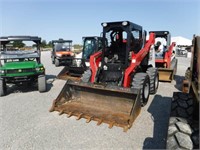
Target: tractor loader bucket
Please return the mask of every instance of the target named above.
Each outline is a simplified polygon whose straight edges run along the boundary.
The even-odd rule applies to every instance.
[[[97,121],[97,125],[100,125],[101,123],[105,123],[109,124],[109,128],[112,128],[114,126],[122,127],[126,131],[131,128],[132,124],[136,118],[139,114],[141,109],[140,90],[135,89],[112,86],[97,85],[88,83],[78,82],[68,80],[64,86],[62,90],[58,96],[54,101],[52,106],[49,112],[56,111],[60,114],[67,113],[68,117],[72,116],[76,116],[78,120],[85,117],[87,123],[92,120]]]
[[[68,67],[66,65],[60,72],[57,76],[58,79],[67,80],[67,77],[66,79],[68,71]]]
[[[159,76],[159,81],[164,81],[171,82],[174,78],[175,73],[176,75],[177,67],[177,59],[174,59],[171,63],[170,68],[158,68]]]
[[[79,81],[81,77],[81,76],[85,70],[85,68],[81,67],[70,67],[70,68],[66,66],[66,68],[65,66],[57,76],[58,79],[67,80],[69,79],[75,81]]]

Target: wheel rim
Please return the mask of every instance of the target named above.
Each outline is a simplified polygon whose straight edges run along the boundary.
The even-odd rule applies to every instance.
[[[155,89],[159,88],[158,87],[159,82],[158,75],[156,75],[155,82]]]
[[[146,83],[144,89],[144,95],[145,99],[147,99],[149,94],[149,87],[150,87],[148,83]]]

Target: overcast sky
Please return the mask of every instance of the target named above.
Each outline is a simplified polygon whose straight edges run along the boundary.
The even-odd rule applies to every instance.
[[[172,36],[182,36],[189,39],[192,39],[193,34],[200,34],[200,0],[0,0],[0,36],[17,35],[28,35],[39,36],[48,41],[61,38],[72,40],[74,44],[82,44],[82,37],[85,36],[99,35],[102,31],[101,23],[104,22],[128,20],[142,26],[147,32],[151,30],[167,30],[171,32]]]

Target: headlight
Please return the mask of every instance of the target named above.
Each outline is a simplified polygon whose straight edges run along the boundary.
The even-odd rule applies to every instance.
[[[123,27],[124,26],[127,26],[129,24],[127,23],[129,22],[126,21],[122,22]]]
[[[107,23],[102,23],[102,26],[105,27],[107,26]]]
[[[6,72],[4,70],[0,70],[0,73],[3,74]]]
[[[61,57],[63,55],[61,54],[56,54],[56,56]]]
[[[44,67],[38,67],[40,68],[36,68],[36,71],[44,71]]]
[[[103,67],[104,70],[107,70],[108,68],[105,64]]]

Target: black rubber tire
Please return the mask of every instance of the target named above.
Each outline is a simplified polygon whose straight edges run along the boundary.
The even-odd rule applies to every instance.
[[[188,95],[190,94],[179,92],[174,92],[173,99],[172,97],[171,112],[171,116],[177,117],[181,117],[184,118],[189,119],[191,120],[193,116],[193,110],[194,112],[193,104],[193,100],[192,96]]]
[[[166,149],[171,149],[169,150],[176,149],[193,149],[193,143],[191,138],[192,130],[186,119],[181,118],[177,117],[170,117],[168,131],[167,141],[166,145]]]
[[[85,71],[84,72],[81,78],[81,81],[86,83],[90,82],[91,75],[91,71],[92,70],[88,69]]]
[[[41,92],[46,92],[47,88],[46,80],[46,76],[45,75],[41,75],[39,76],[38,77],[38,91]]]
[[[58,67],[59,67],[60,63],[58,59],[55,59],[55,66]]]
[[[155,94],[157,91],[159,84],[159,78],[158,69],[151,67],[150,66],[147,70],[147,74],[149,75],[150,81],[150,94]]]
[[[193,148],[195,149],[199,149],[199,129],[195,131],[194,131],[191,136],[191,137],[193,144]]]
[[[52,58],[52,64],[55,64],[55,58]]]
[[[141,105],[142,107],[146,105],[148,101],[150,92],[150,81],[149,77],[147,73],[136,73],[133,78],[132,81],[131,88],[138,89],[142,90],[140,91],[140,95]],[[146,90],[148,91],[145,91]]]
[[[5,79],[0,78],[0,97],[3,96],[5,96],[7,92],[7,89]]]

